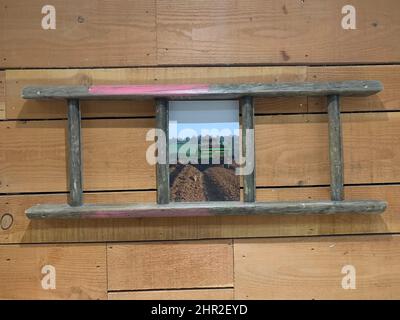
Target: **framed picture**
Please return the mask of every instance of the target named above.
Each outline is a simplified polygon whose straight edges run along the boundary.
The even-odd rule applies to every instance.
[[[181,202],[206,201],[240,201],[240,175],[237,169],[240,156],[239,102],[235,99],[214,101],[169,101],[169,135],[168,139],[169,147],[169,167],[170,201]]]

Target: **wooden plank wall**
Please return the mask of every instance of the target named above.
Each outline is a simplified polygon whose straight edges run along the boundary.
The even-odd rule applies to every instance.
[[[43,1],[22,1],[2,0],[2,11],[0,15],[4,31],[0,35],[3,48],[0,52],[0,67],[9,68],[32,67],[80,67],[107,66],[207,64],[281,64],[318,63],[322,64],[398,62],[400,58],[400,45],[398,41],[399,24],[398,17],[398,2],[394,0],[385,0],[378,4],[373,0],[354,0],[350,2],[357,10],[357,28],[351,32],[341,27],[342,7],[350,3],[345,0],[309,0],[305,1],[291,0],[263,0],[241,1],[228,0],[214,1],[179,0],[165,1],[160,0],[112,1],[91,0],[87,1],[71,0],[66,4],[61,0],[51,0],[56,10],[56,30],[44,31],[41,27]]]
[[[357,30],[345,30],[341,28],[342,8],[348,1],[247,0],[243,1],[123,1],[50,1],[56,9],[56,30],[42,30],[41,25],[43,2],[36,0],[0,0],[0,299],[290,299],[400,299],[400,43],[399,2],[394,0],[353,0],[351,4],[357,9]],[[54,85],[279,82],[327,81],[369,79],[382,81],[385,90],[375,96],[364,98],[346,98],[342,100],[346,199],[375,199],[388,201],[388,210],[381,216],[211,217],[152,219],[29,221],[24,214],[25,209],[37,203],[65,203],[67,195],[66,164],[66,105],[62,102],[23,101],[20,97],[21,88],[28,85]],[[264,200],[329,199],[329,172],[326,103],[325,98],[292,98],[256,99],[257,199]],[[142,202],[155,201],[155,168],[145,162],[146,132],[154,126],[154,106],[148,102],[91,102],[82,103],[83,125],[85,202],[97,203]],[[356,289],[342,289],[342,268],[351,265],[356,270]],[[48,265],[55,268],[55,288],[42,289]]]

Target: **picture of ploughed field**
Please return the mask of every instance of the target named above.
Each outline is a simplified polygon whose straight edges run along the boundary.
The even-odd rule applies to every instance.
[[[171,201],[180,202],[211,201],[240,201],[240,176],[235,174],[236,165],[234,159],[235,147],[238,136],[234,136],[234,129],[239,128],[239,112],[235,105],[221,104],[208,109],[203,106],[190,109],[188,113],[187,108],[183,109],[181,103],[177,105],[170,104],[170,127],[169,131],[170,167],[170,195]],[[213,135],[201,135],[203,129],[215,130]],[[182,153],[192,160],[181,162],[179,157]],[[228,135],[217,135],[220,131],[227,130],[232,133]],[[187,143],[191,143],[196,147],[188,148]],[[175,153],[171,155],[171,150],[175,150]],[[183,152],[180,148],[185,148]]]
[[[236,166],[234,162],[230,164],[183,164],[179,163],[175,165],[170,165],[170,188],[171,200],[176,201],[240,201],[240,180],[239,176],[235,174],[235,170]],[[210,157],[210,163],[212,162]]]

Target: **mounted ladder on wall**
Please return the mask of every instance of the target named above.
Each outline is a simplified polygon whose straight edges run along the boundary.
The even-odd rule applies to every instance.
[[[344,199],[343,151],[339,101],[341,96],[366,96],[375,94],[384,88],[379,81],[343,81],[345,82],[311,83],[271,83],[216,85],[152,85],[73,86],[27,87],[22,90],[23,99],[66,99],[68,107],[69,176],[69,204],[40,204],[27,209],[26,213],[29,218],[84,218],[163,217],[226,215],[298,214],[324,214],[347,213],[359,214],[382,213],[387,207],[386,201],[368,200],[349,201]],[[329,145],[331,188],[331,201],[314,201],[256,202],[255,171],[243,177],[243,201],[185,202],[170,202],[169,163],[157,163],[156,168],[157,190],[157,203],[111,204],[83,204],[81,140],[81,121],[80,100],[87,99],[97,100],[104,99],[155,99],[157,128],[168,132],[168,100],[226,100],[239,99],[241,104],[242,122],[242,142],[254,151],[254,135],[250,140],[245,137],[246,129],[254,129],[254,112],[253,97],[281,97],[283,96],[328,96]],[[168,160],[168,142],[157,152],[164,152]]]

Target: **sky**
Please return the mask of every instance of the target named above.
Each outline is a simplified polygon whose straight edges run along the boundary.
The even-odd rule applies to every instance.
[[[224,100],[220,101],[169,101],[169,138],[185,138],[189,132],[181,131],[184,129],[193,129],[197,135],[201,134],[201,129],[206,129],[210,130],[215,129],[219,130],[228,129],[233,135],[235,129],[239,129],[239,105],[238,101],[232,100]]]

